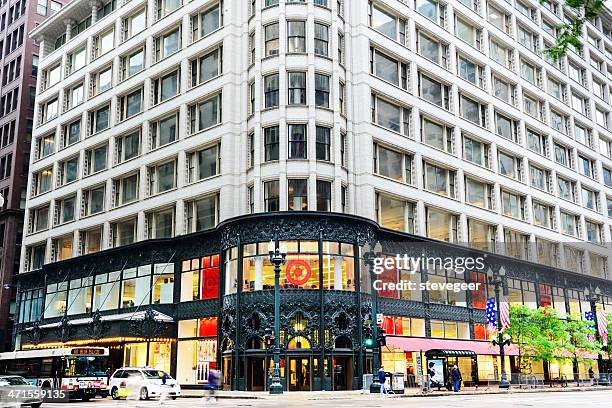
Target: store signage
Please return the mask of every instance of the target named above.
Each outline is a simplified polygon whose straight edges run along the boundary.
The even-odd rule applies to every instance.
[[[300,286],[308,282],[312,275],[312,271],[310,266],[306,260],[295,259],[288,262],[285,269],[286,278],[287,282],[295,285]]]
[[[72,355],[104,355],[104,349],[94,348],[74,348],[70,351]]]

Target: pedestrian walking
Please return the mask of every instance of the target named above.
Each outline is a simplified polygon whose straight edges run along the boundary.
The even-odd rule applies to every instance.
[[[595,385],[594,378],[594,372],[592,368],[593,367],[589,367],[588,373],[591,385]]]
[[[451,371],[451,377],[453,384],[453,390],[455,393],[459,392],[461,381],[462,379],[460,371],[457,365],[454,365]]]
[[[220,376],[218,371],[214,369],[211,369],[208,374],[208,382],[204,385],[206,393],[205,397],[207,402],[214,398],[215,401],[218,401],[218,397],[216,392],[218,385],[220,381]]]
[[[383,366],[381,366],[378,371],[378,373],[377,373],[380,385],[380,390],[381,394],[386,395],[388,394],[388,392],[385,385],[386,379],[385,371]]]

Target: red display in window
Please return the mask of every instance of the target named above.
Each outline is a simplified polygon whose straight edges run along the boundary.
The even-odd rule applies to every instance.
[[[390,335],[394,334],[394,318],[390,316],[384,316],[382,325],[381,326],[385,331],[386,334]]]
[[[395,268],[389,269],[385,268],[382,273],[378,275],[375,279],[380,280],[384,284],[391,283],[397,283],[397,271]],[[378,296],[399,299],[399,291],[395,290],[392,290],[385,288],[378,291]]]
[[[199,328],[198,337],[217,337],[217,317],[212,317],[208,318],[199,319]]]
[[[201,283],[202,299],[211,299],[218,298],[219,294],[219,267],[209,267],[211,268],[201,269]]]
[[[472,291],[472,302],[473,308],[478,309],[486,309],[486,276],[484,273],[472,272],[470,274],[470,281],[474,283],[480,283],[477,289]]]
[[[474,336],[475,340],[487,340],[487,332],[484,324],[474,324]]]
[[[540,306],[543,307],[552,307],[552,296],[551,298],[552,288],[548,285],[539,284],[540,292]]]
[[[395,335],[404,335],[403,330],[403,321],[401,317],[395,317]],[[408,333],[404,334],[407,335],[408,335]]]

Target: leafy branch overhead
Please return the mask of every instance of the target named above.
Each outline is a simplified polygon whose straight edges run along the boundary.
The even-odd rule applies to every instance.
[[[577,49],[582,46],[581,38],[585,22],[599,15],[603,12],[605,0],[565,0],[566,5],[576,16],[568,16],[568,23],[556,25],[559,31],[554,45],[544,50],[549,57],[555,61],[566,55],[570,45]],[[544,4],[545,0],[540,0],[540,3]]]

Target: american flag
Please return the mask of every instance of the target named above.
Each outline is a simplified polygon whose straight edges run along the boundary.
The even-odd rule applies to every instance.
[[[500,312],[501,330],[502,332],[506,329],[510,327],[510,317],[509,304],[506,297],[502,296],[500,299]]]
[[[486,306],[487,329],[491,332],[495,331],[497,328],[497,323],[496,318],[497,320],[495,304],[495,299],[496,298],[492,297],[487,299]]]
[[[606,346],[608,343],[608,338],[607,319],[604,310],[598,310],[597,312],[598,328],[599,333],[602,340],[603,345]]]
[[[592,311],[586,311],[585,314],[585,320],[590,322],[594,322],[594,315]],[[595,338],[593,334],[589,334],[588,336],[588,340],[592,342],[596,339]],[[595,329],[595,325],[591,325],[592,330],[593,329]]]

